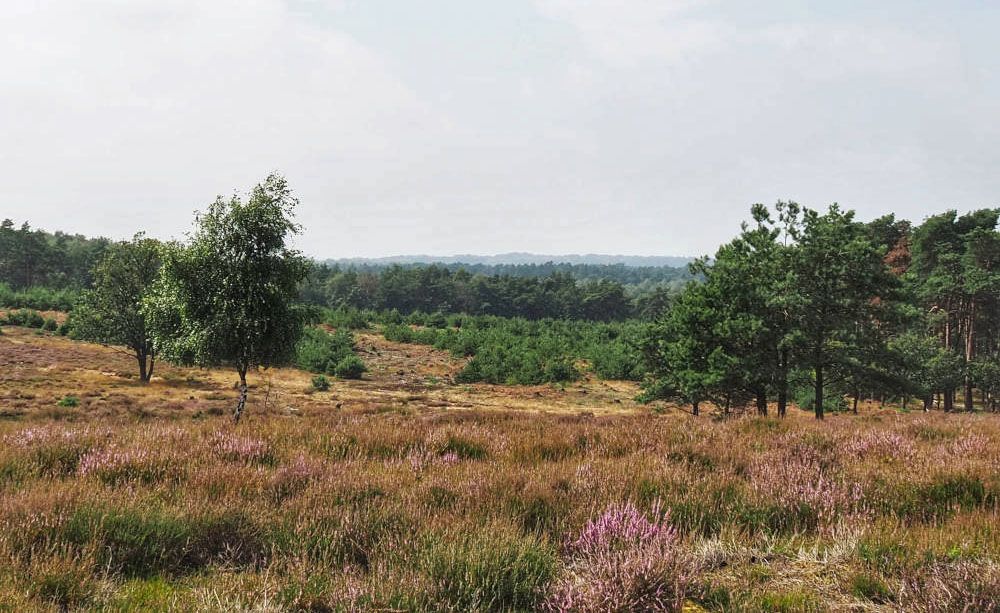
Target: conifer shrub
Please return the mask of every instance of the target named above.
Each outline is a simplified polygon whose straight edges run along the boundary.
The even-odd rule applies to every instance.
[[[337,363],[334,369],[334,374],[339,377],[345,379],[359,379],[367,370],[367,368],[362,360],[357,356],[352,354],[344,357]]]

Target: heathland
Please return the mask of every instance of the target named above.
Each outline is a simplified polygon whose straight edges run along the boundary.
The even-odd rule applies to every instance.
[[[687,268],[601,264],[318,264],[293,249],[295,199],[285,179],[273,174],[246,195],[212,202],[185,242],[163,242],[140,235],[121,243],[0,224],[0,604],[7,610],[616,611],[992,611],[1000,608],[1000,417],[1000,209],[941,213],[915,225],[890,215],[865,223],[835,205],[819,212],[788,202],[755,207],[735,238]]]
[[[24,327],[7,326],[0,340],[0,401],[2,405],[0,472],[0,599],[10,610],[81,609],[126,610],[649,610],[686,607],[690,610],[992,610],[1000,596],[998,497],[1000,493],[1000,427],[995,416],[912,412],[862,402],[858,416],[845,413],[820,422],[794,408],[784,420],[754,416],[712,422],[663,405],[635,404],[636,384],[584,378],[565,385],[509,386],[455,382],[464,361],[431,347],[386,341],[375,329],[356,334],[356,351],[369,367],[361,380],[332,379],[326,391],[316,391],[309,373],[285,367],[251,376],[252,396],[245,420],[235,427],[228,416],[238,394],[232,371],[163,366],[147,385],[137,380],[133,358],[110,348]]]

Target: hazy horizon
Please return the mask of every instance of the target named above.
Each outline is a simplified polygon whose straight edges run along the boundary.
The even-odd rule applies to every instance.
[[[6,5],[0,76],[1,215],[47,229],[123,238],[140,229],[160,238],[180,237],[216,195],[246,190],[274,170],[284,173],[302,202],[297,218],[306,230],[296,243],[310,257],[334,258],[524,252],[694,256],[708,254],[738,231],[752,203],[791,199],[818,209],[835,201],[867,220],[888,212],[916,221],[947,208],[966,210],[1000,204],[1000,128],[994,119],[1000,114],[1000,6],[973,2],[809,3],[775,0],[736,7],[711,0],[592,1],[518,0],[503,3],[285,0],[159,0],[15,1]]]

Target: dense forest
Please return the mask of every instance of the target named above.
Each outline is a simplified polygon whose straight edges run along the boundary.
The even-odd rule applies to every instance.
[[[855,409],[861,397],[946,410],[983,408],[996,411],[1000,392],[1000,236],[997,209],[935,214],[917,225],[888,215],[867,223],[835,205],[822,212],[781,201],[773,209],[756,204],[738,236],[682,273],[673,268],[578,264],[457,265],[411,264],[330,266],[308,262],[296,253],[294,283],[285,282],[292,300],[308,306],[299,321],[325,322],[346,333],[335,335],[308,334],[296,351],[281,353],[313,372],[359,376],[364,370],[353,354],[349,330],[376,327],[390,340],[433,345],[470,360],[460,380],[526,384],[574,380],[589,371],[599,377],[632,379],[643,382],[643,399],[685,402],[696,415],[706,403],[726,413],[751,409],[765,415],[773,404],[782,417],[790,403],[814,411],[819,419],[828,411]],[[73,309],[78,336],[126,344],[151,360],[157,351],[143,320],[153,312],[143,294],[155,286],[160,262],[183,262],[169,254],[188,253],[189,247],[137,238],[128,244],[41,231],[6,220],[0,233],[0,300],[8,307]],[[87,314],[130,312],[136,316],[119,325],[132,331],[132,338],[107,328],[111,315],[96,318]],[[102,304],[98,297],[124,285],[132,289],[131,303]],[[205,301],[212,291],[192,272],[190,292]],[[173,354],[184,358],[186,347],[176,347]],[[42,321],[22,313],[21,320]]]
[[[91,271],[111,241],[103,238],[90,239],[80,235],[72,235],[61,232],[50,233],[43,230],[34,229],[26,222],[19,226],[9,219],[4,219],[0,225],[0,281],[15,290],[39,287],[58,289],[87,287],[92,281]]]
[[[433,313],[464,313],[535,319],[550,318],[610,321],[638,317],[650,319],[662,311],[672,294],[676,294],[692,275],[687,269],[664,266],[629,267],[624,265],[547,263],[499,265],[475,264],[411,264],[330,266],[316,262],[300,286],[302,299],[306,303],[327,307]],[[0,227],[0,301],[6,306],[68,309],[73,300],[73,292],[87,288],[93,283],[92,271],[112,241],[31,228],[26,222],[18,227],[8,218]]]
[[[582,281],[603,280],[617,281],[628,286],[669,283],[681,284],[692,277],[688,266],[691,260],[679,265],[631,265],[623,262],[611,263],[574,263],[555,260],[538,263],[491,263],[469,262],[391,262],[387,263],[355,262],[348,260],[329,260],[321,264],[329,269],[352,270],[363,273],[378,273],[392,267],[416,268],[432,265],[445,268],[453,272],[463,270],[474,275],[542,278],[561,273]]]
[[[544,318],[610,321],[637,317],[652,319],[665,308],[671,295],[676,294],[691,277],[689,273],[680,273],[675,269],[641,269],[627,275],[622,274],[624,267],[614,266],[587,267],[550,265],[523,265],[507,267],[514,273],[488,275],[456,266],[431,265],[393,265],[382,268],[346,268],[319,266],[314,268],[303,288],[303,298],[310,303],[336,308],[346,307],[376,310],[397,310],[405,314],[416,312],[431,313],[435,312],[518,317],[535,320]],[[587,276],[584,280],[570,272],[579,269],[587,275],[596,275],[598,270],[604,270],[610,277]],[[637,284],[625,285],[622,277],[638,280]],[[651,276],[642,278],[644,272]]]

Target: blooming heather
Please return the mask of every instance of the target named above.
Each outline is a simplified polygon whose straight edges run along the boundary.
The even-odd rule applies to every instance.
[[[658,503],[653,505],[650,520],[631,502],[610,507],[599,517],[588,522],[579,535],[566,546],[569,559],[564,574],[557,580],[545,604],[547,611],[679,611],[696,573],[693,558],[685,550],[678,533],[661,511]]]
[[[267,442],[250,436],[227,433],[217,433],[211,440],[212,447],[218,456],[228,461],[248,463],[270,463],[273,459],[270,446]]]

